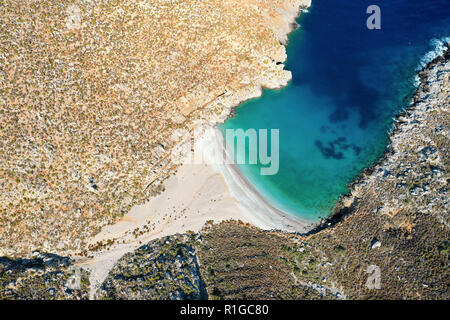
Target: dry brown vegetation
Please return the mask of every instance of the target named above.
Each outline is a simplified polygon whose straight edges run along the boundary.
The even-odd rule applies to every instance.
[[[305,245],[292,236],[281,236],[277,233],[266,232],[254,227],[236,222],[225,222],[218,225],[212,225],[206,226],[202,233],[202,242],[198,244],[198,252],[200,264],[200,268],[210,299],[318,299],[322,297],[316,290],[312,289],[306,279],[310,279],[318,283],[320,275],[317,271],[317,260],[305,249]],[[329,298],[335,297],[328,289]],[[296,280],[301,277],[301,282]]]
[[[210,227],[203,232],[203,243],[199,252],[199,260],[207,288],[212,297],[231,298],[249,297],[254,298],[293,297],[285,294],[292,286],[299,283],[313,289],[324,298],[373,299],[449,299],[450,274],[449,269],[450,234],[449,229],[450,216],[448,191],[449,171],[448,153],[450,142],[449,127],[450,53],[449,49],[445,58],[439,58],[429,65],[428,70],[421,72],[422,82],[413,106],[403,115],[398,118],[399,122],[391,137],[392,152],[382,161],[363,175],[352,188],[352,192],[335,210],[345,212],[343,220],[332,226],[308,236],[295,236],[285,233],[269,233],[234,222],[228,222]],[[375,275],[373,267],[379,269],[379,289],[370,277]]]
[[[76,1],[24,0],[0,1],[0,253],[14,255],[37,249],[52,251],[80,250],[87,238],[128,211],[132,205],[142,202],[162,189],[162,182],[176,169],[170,157],[172,146],[178,141],[171,135],[176,128],[190,130],[203,123],[213,124],[226,116],[232,106],[262,86],[274,87],[286,82],[290,75],[278,62],[285,60],[285,48],[280,44],[289,28],[284,16],[297,12],[301,0],[208,0]]]

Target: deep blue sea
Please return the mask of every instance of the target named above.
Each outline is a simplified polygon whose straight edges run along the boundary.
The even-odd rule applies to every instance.
[[[249,100],[237,108],[235,117],[227,120],[220,129],[254,128],[280,129],[280,168],[278,174],[270,176],[260,176],[259,165],[240,165],[241,170],[263,195],[277,207],[288,212],[313,221],[330,214],[339,196],[348,192],[348,185],[367,167],[375,163],[384,153],[388,144],[388,133],[392,126],[394,116],[409,105],[415,89],[416,74],[421,65],[431,60],[450,35],[450,0],[313,0],[312,6],[297,21],[301,27],[291,34],[287,48],[288,58],[285,69],[292,71],[293,79],[288,86],[280,90],[265,90],[260,98]],[[381,10],[381,30],[369,30],[366,26],[367,6],[377,4]]]

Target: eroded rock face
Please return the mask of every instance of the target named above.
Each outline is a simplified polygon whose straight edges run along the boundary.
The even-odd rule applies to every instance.
[[[207,295],[198,264],[194,243],[199,240],[197,235],[177,235],[152,241],[142,246],[132,253],[129,253],[122,257],[110,272],[97,294],[97,299],[143,299],[147,300],[162,299],[207,299]]]
[[[73,265],[73,261],[66,257],[57,256],[57,255],[34,252],[31,258],[14,260],[4,257],[0,258],[0,299],[21,299],[34,300],[45,299],[49,300],[56,299],[87,299],[89,290],[89,276],[86,271]]]
[[[214,124],[225,119],[233,106],[246,99],[260,94],[261,86],[275,88],[286,84],[292,76],[281,63],[286,57],[284,42],[300,7],[309,5],[310,0],[261,0],[105,1],[78,0],[74,1],[6,1],[0,3],[0,204],[0,253],[14,255],[29,253],[36,249],[67,252],[82,250],[86,238],[162,189],[162,183],[175,168],[170,152],[177,141],[169,138],[175,128],[192,131],[194,127]]]

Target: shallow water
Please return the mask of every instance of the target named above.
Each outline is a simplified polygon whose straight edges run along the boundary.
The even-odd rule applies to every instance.
[[[226,121],[220,129],[276,128],[280,129],[280,168],[278,174],[271,176],[263,176],[259,174],[260,165],[239,165],[242,171],[264,196],[278,208],[312,221],[330,214],[339,196],[348,192],[347,187],[360,173],[364,168],[373,164],[383,155],[388,143],[388,132],[392,125],[392,118],[409,104],[415,89],[417,70],[436,55],[450,35],[450,2],[446,0],[379,0],[375,2],[381,9],[381,30],[369,30],[366,26],[366,9],[374,1],[324,0],[313,0],[313,6],[297,20],[301,27],[292,33],[287,49],[288,57],[285,68],[292,71],[293,79],[288,87],[278,90],[265,90],[262,96],[242,104],[236,111],[235,117]]]

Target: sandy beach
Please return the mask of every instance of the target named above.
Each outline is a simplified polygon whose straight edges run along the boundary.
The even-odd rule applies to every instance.
[[[225,181],[229,191],[232,197],[237,200],[238,207],[245,217],[249,218],[251,223],[254,225],[266,230],[275,229],[293,232],[298,232],[302,233],[312,228],[313,223],[300,219],[280,210],[275,207],[262,195],[233,162],[227,153],[224,164],[220,160],[212,161],[211,166],[218,172]],[[206,137],[209,146],[214,149],[211,153],[216,154],[223,151],[225,147],[222,135],[219,130],[215,129],[207,132]]]
[[[231,219],[243,221],[267,230],[275,229],[293,232],[304,232],[313,227],[311,223],[291,218],[285,213],[273,207],[253,186],[242,174],[235,164],[225,164],[229,161],[225,159],[220,160],[216,157],[223,148],[222,134],[216,129],[206,130],[199,145],[205,155],[205,164],[185,164],[180,166],[176,174],[169,178],[166,182],[164,192],[142,205],[136,206],[117,223],[106,227],[88,242],[92,245],[114,241],[114,243],[106,248],[92,253],[93,258],[85,259],[80,259],[78,264],[91,271],[91,283],[95,291],[113,266],[125,253],[132,251],[148,241],[158,238],[188,231],[199,232],[207,221],[218,222]]]
[[[213,126],[226,120],[234,107],[247,100],[261,95],[263,88],[281,88],[291,80],[292,76],[283,66],[274,63],[275,77],[268,73],[261,76],[260,83],[249,87],[245,87],[240,91],[222,95],[210,103],[206,108],[213,109],[220,105],[223,112],[219,115],[196,123],[195,129],[204,127],[204,134],[200,137],[201,142],[195,146],[205,155],[206,162],[201,164],[184,164],[179,166],[176,173],[164,182],[165,190],[144,204],[135,206],[115,224],[104,227],[100,233],[88,240],[88,245],[109,244],[99,250],[89,250],[90,258],[79,258],[77,265],[87,269],[91,272],[91,298],[94,298],[96,291],[116,262],[125,254],[154,239],[189,231],[197,232],[201,230],[207,221],[217,222],[234,219],[268,230],[279,230],[303,233],[313,228],[315,224],[291,216],[271,205],[255,188],[232,162],[226,158],[218,157],[224,150],[222,133]],[[295,28],[295,19],[298,15],[300,6],[306,7],[310,6],[310,0],[296,2],[293,6],[286,6],[278,23],[274,23],[274,31],[282,43],[287,43],[287,34]],[[277,60],[283,61],[287,58],[284,47]]]

